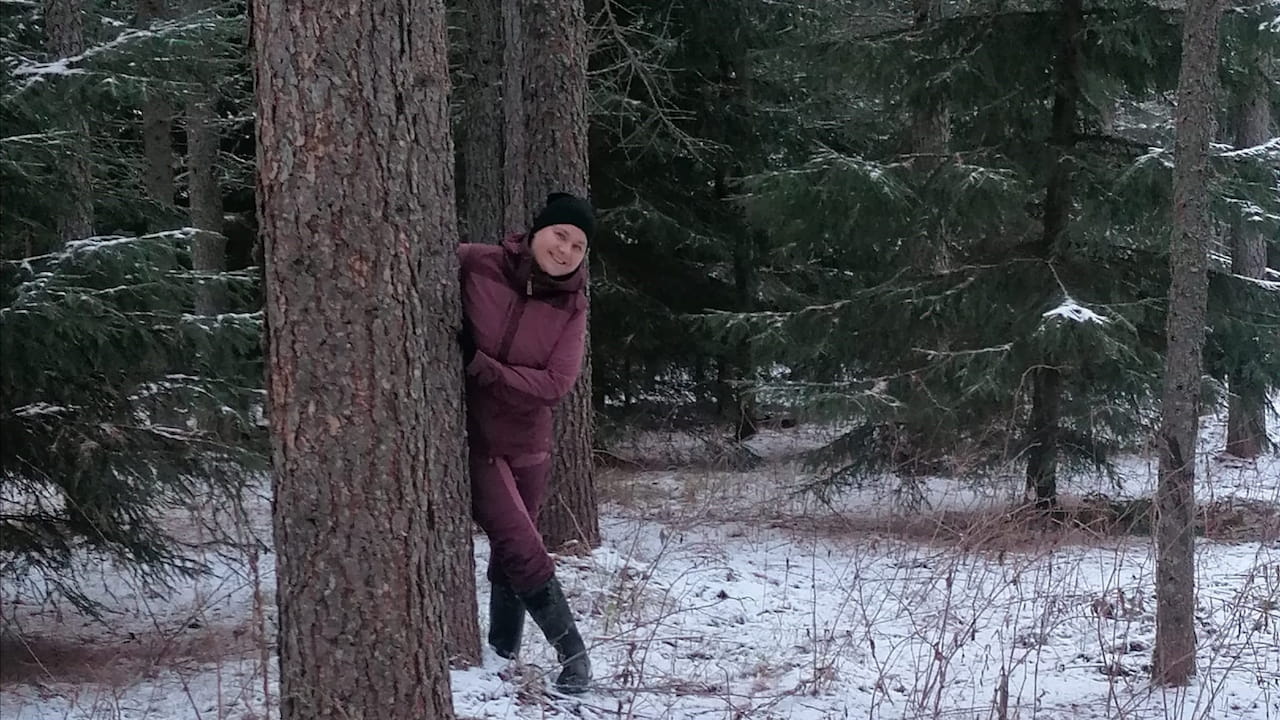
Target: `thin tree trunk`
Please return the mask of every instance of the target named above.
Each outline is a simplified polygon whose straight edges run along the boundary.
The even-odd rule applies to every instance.
[[[1083,39],[1083,0],[1062,0],[1062,13],[1059,23],[1059,41],[1050,143],[1055,152],[1046,190],[1041,251],[1046,262],[1053,263],[1059,252],[1059,246],[1068,228],[1072,203],[1071,168],[1073,161],[1070,154],[1075,141],[1075,127],[1081,90],[1081,46]],[[1057,503],[1058,442],[1062,383],[1061,372],[1046,359],[1032,373],[1033,389],[1029,433],[1031,443],[1027,456],[1026,483],[1041,508],[1048,509]]]
[[[521,5],[518,34],[522,73],[524,168],[523,198],[525,223],[535,214],[551,191],[566,191],[587,196],[588,178],[587,114],[586,109],[587,31],[582,0],[525,0]],[[597,499],[594,484],[593,461],[594,417],[591,399],[591,361],[588,342],[581,375],[567,399],[557,409],[554,465],[550,491],[540,519],[540,528],[549,547],[557,548],[573,541],[594,548],[600,541]]]
[[[1058,434],[1060,418],[1061,373],[1053,368],[1038,367],[1031,371],[1032,392],[1032,405],[1030,421],[1031,431],[1031,444],[1028,450],[1028,465],[1027,480],[1028,488],[1034,492],[1038,507],[1044,510],[1052,509],[1057,497]]]
[[[733,400],[734,437],[736,441],[741,442],[755,435],[758,430],[758,417],[754,377],[756,369],[750,341],[745,338],[738,341],[733,349],[734,380],[731,388]],[[736,303],[738,312],[749,313],[756,309],[755,299],[758,291],[758,274],[756,268],[756,234],[749,227],[744,227],[734,245],[733,262]]]
[[[469,0],[463,10],[466,52],[464,80],[457,92],[463,107],[463,121],[460,133],[462,164],[464,175],[460,221],[462,242],[496,242],[508,228],[506,224],[505,181],[503,166],[505,121],[503,96],[504,56],[502,0]]]
[[[1209,157],[1213,128],[1222,0],[1189,0],[1186,6],[1178,96],[1174,119],[1176,132],[1173,189],[1173,229],[1170,254],[1171,281],[1167,321],[1167,349],[1159,441],[1159,478],[1155,501],[1157,558],[1156,565],[1156,636],[1152,668],[1152,680],[1159,685],[1186,685],[1196,671],[1194,536],[1193,531],[1195,466],[1198,438],[1208,284],[1208,249],[1212,227],[1209,203],[1210,168]]]
[[[144,188],[149,198],[156,206],[156,211],[148,223],[149,230],[155,232],[168,228],[173,214],[175,189],[173,164],[174,158],[171,131],[173,111],[165,97],[153,88],[144,88],[144,96],[141,108],[142,118],[142,136],[145,165],[144,176]],[[149,28],[153,21],[169,18],[166,0],[139,0],[137,6],[137,21],[140,28]]]
[[[747,401],[752,395],[744,389],[745,375],[750,370],[750,359],[746,342],[742,341],[732,346],[721,349],[716,359],[716,389],[717,413],[722,421],[727,422],[732,429],[734,439],[740,442],[755,433],[753,408],[749,407]],[[747,265],[750,254],[748,230],[744,223],[739,229],[739,235],[733,247],[732,262],[735,294],[734,309],[740,312],[747,312],[751,294],[748,288],[750,269]],[[714,189],[716,203],[723,205],[729,204],[731,197],[729,186],[729,168],[722,166],[715,169]],[[742,78],[743,67],[736,66],[735,77]]]
[[[226,238],[223,232],[223,204],[217,164],[220,136],[214,115],[216,97],[212,91],[207,91],[188,100],[186,111],[186,125],[188,149],[187,165],[190,200],[190,224],[197,231],[193,241],[193,270],[210,276],[223,272],[226,267]],[[202,283],[197,293],[195,306],[197,314],[213,315],[226,309],[226,294],[220,280],[209,278]]]
[[[321,0],[258,0],[253,9],[258,130],[260,219],[265,243],[268,336],[267,373],[275,475],[274,525],[277,553],[281,711],[282,720],[451,719],[453,711],[443,631],[454,621],[448,610],[461,605],[474,618],[474,567],[453,565],[461,545],[470,559],[470,533],[458,536],[457,528],[468,524],[460,361],[453,340],[460,318],[445,29],[442,1],[375,0],[357,5]],[[470,590],[458,595],[449,574],[460,574]]]
[[[1240,458],[1255,458],[1265,450],[1268,442],[1266,423],[1266,386],[1254,380],[1248,372],[1235,368],[1229,379],[1230,392],[1226,448],[1227,452]],[[1236,107],[1236,133],[1235,144],[1237,148],[1254,147],[1267,141],[1271,136],[1271,113],[1268,82],[1260,66],[1253,69],[1253,75],[1242,100]],[[1265,236],[1257,223],[1242,221],[1236,224],[1233,233],[1233,273],[1248,278],[1263,279],[1267,265],[1267,245]]]
[[[917,156],[914,165],[925,175],[933,174],[944,162],[950,138],[950,117],[945,93],[932,89],[916,96],[911,113],[910,151]],[[943,238],[936,237],[928,228],[922,228],[921,234],[915,238],[913,253],[913,264],[923,273],[934,273],[945,265],[946,252]],[[913,0],[914,29],[918,33],[927,33],[940,24],[943,16],[943,5],[941,0]]]
[[[924,165],[929,168],[935,167],[942,162],[942,155],[946,152],[950,137],[950,120],[945,94],[934,92],[924,96],[913,109],[911,131],[912,152],[925,156]],[[939,24],[943,16],[943,4],[941,0],[913,0],[913,25],[916,32],[925,32]]]
[[[92,236],[94,221],[92,172],[89,162],[90,139],[88,125],[75,106],[65,108],[64,115],[68,137],[65,165],[68,187],[66,203],[58,219],[57,235],[62,242]],[[82,0],[45,0],[44,11],[46,48],[52,58],[70,58],[84,53],[83,14]]]
[[[732,424],[734,440],[740,442],[757,433],[757,419],[754,382],[755,366],[749,339],[743,338],[725,350],[720,360],[720,414]],[[758,288],[756,261],[758,235],[745,220],[739,209],[729,208],[738,220],[737,236],[732,249],[731,262],[734,284],[733,310],[744,313],[753,312]],[[730,71],[720,79],[729,103],[748,106],[752,100],[753,73],[745,47],[737,46],[729,57],[721,56],[721,65]],[[731,173],[742,175],[748,172],[740,164],[735,168],[721,166],[717,168],[713,188],[718,204],[725,205],[732,204]],[[721,137],[722,142],[732,143],[731,137]]]

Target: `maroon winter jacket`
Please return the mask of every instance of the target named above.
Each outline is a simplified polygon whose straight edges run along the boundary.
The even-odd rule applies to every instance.
[[[585,264],[565,278],[551,278],[537,268],[525,235],[514,235],[504,240],[501,245],[465,244],[458,246],[464,319],[476,345],[476,355],[466,368],[469,443],[474,451],[490,455],[517,456],[551,451],[552,441],[552,408],[571,390],[583,364],[587,309]]]

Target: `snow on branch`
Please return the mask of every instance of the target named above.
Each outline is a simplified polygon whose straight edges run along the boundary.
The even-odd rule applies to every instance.
[[[115,235],[97,236],[76,240],[68,241],[64,246],[64,254],[83,254],[92,253],[123,246],[154,243],[158,241],[190,241],[200,230],[190,227],[174,229],[140,236],[119,236]]]
[[[1134,161],[1134,166],[1139,166],[1155,162],[1169,168],[1173,168],[1173,156],[1171,148],[1161,147],[1149,147],[1147,152]]]
[[[1269,280],[1254,278],[1233,273],[1229,277],[1249,283],[1253,284],[1265,290],[1273,292],[1280,292],[1280,280]],[[1271,271],[1274,276],[1275,271]]]
[[[26,418],[49,415],[59,415],[74,411],[77,408],[71,407],[59,406],[41,402],[37,402],[14,408],[11,412],[12,416]]]
[[[17,89],[16,94],[23,92],[42,80],[51,77],[85,74],[89,72],[82,65],[96,58],[118,50],[125,49],[136,43],[179,35],[190,30],[216,27],[216,17],[211,14],[205,14],[192,21],[185,19],[153,24],[150,28],[130,28],[108,41],[89,48],[78,55],[62,58],[49,62],[36,62],[28,61],[15,63],[9,70],[14,76],[27,78],[27,82]]]
[[[1042,317],[1046,319],[1060,318],[1080,323],[1093,323],[1104,325],[1111,322],[1111,318],[1106,317],[1080,304],[1067,294],[1059,306],[1044,313]]]
[[[953,358],[979,355],[984,354],[1002,353],[1009,352],[1013,347],[1013,343],[1007,343],[990,347],[973,349],[948,351],[927,349],[918,347],[912,349],[920,353],[932,359],[945,358]]]
[[[0,144],[26,144],[30,145],[49,144],[56,144],[61,142],[62,138],[74,135],[73,131],[63,130],[54,130],[47,132],[9,136],[0,138]]]
[[[1216,144],[1214,148],[1219,150],[1219,156],[1224,158],[1233,159],[1263,160],[1280,161],[1280,136],[1254,146],[1243,148],[1237,148],[1227,145]]]

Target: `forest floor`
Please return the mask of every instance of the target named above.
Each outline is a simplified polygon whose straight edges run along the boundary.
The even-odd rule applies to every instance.
[[[868,486],[824,503],[796,490],[811,480],[793,458],[825,440],[821,428],[764,432],[749,443],[763,463],[745,472],[694,462],[706,446],[687,434],[638,433],[610,449],[622,465],[599,473],[604,544],[591,554],[560,556],[558,570],[590,648],[598,689],[572,700],[542,692],[553,666],[551,651],[530,623],[521,660],[512,663],[487,652],[481,666],[452,672],[454,702],[459,718],[733,718],[770,719],[880,718],[1083,719],[1120,718],[1280,718],[1280,455],[1246,463],[1202,452],[1198,477],[1204,536],[1197,540],[1199,673],[1190,687],[1158,691],[1147,683],[1154,629],[1153,542],[1147,535],[1116,533],[1091,521],[1092,496],[1149,498],[1155,481],[1155,455],[1125,457],[1118,481],[1075,475],[1061,485],[1076,522],[1048,528],[1013,508],[1022,479],[977,484],[943,478],[925,479],[917,506],[904,507],[896,486]],[[278,715],[274,639],[274,556],[266,545],[254,555],[209,548],[204,558],[211,572],[166,595],[147,590],[105,563],[87,570],[95,582],[83,589],[107,608],[101,621],[6,587],[2,600],[7,633],[0,646],[0,718],[7,720],[263,719]],[[270,504],[264,496],[243,529],[270,543]],[[1222,448],[1223,416],[1205,418],[1203,448]],[[477,535],[476,566],[482,574],[489,548]],[[487,605],[487,585],[479,575],[480,608]]]

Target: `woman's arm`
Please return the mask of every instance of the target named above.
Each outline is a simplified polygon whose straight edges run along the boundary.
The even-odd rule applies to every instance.
[[[466,370],[480,386],[487,387],[497,395],[516,402],[553,406],[570,392],[581,371],[585,352],[586,309],[579,309],[573,315],[556,342],[545,369],[503,363],[478,350]]]

